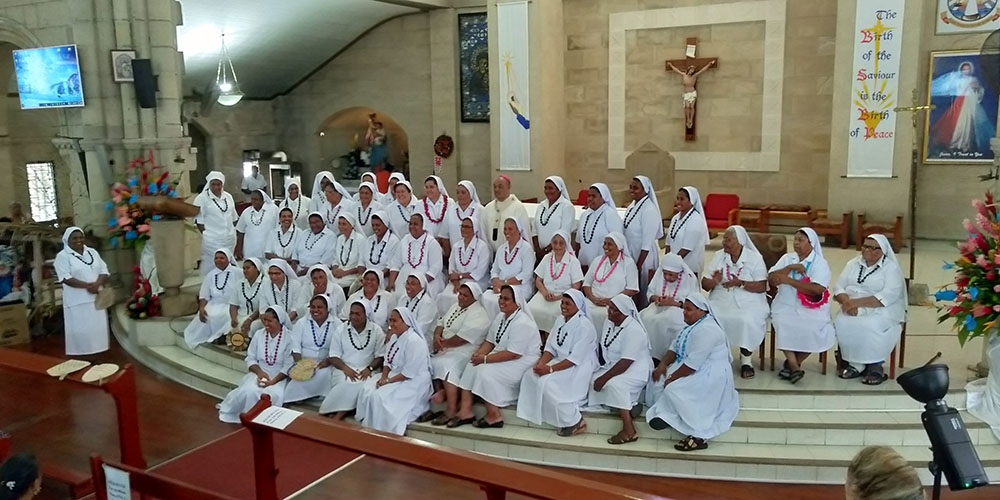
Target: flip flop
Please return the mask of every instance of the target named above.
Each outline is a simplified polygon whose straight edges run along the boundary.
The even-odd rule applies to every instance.
[[[861,382],[866,385],[874,386],[879,385],[888,380],[888,376],[885,373],[873,371],[864,376]]]
[[[788,380],[790,383],[795,384],[802,380],[805,374],[804,370],[797,370],[792,372]]]
[[[464,425],[471,424],[475,422],[475,418],[471,417],[466,419],[461,419],[458,417],[452,417],[446,425],[449,428],[456,428]]]
[[[839,378],[847,380],[856,378],[861,377],[861,373],[857,369],[850,365],[848,365],[842,369],[838,376]]]
[[[503,428],[504,424],[503,420],[498,421],[494,423],[490,423],[486,421],[485,417],[481,418],[473,423],[473,426],[479,428]]]
[[[445,425],[453,418],[443,414],[442,414],[437,417],[431,421],[431,426],[440,426]]]
[[[753,379],[755,376],[755,372],[754,368],[750,365],[741,365],[741,379]]]
[[[673,446],[677,451],[687,452],[706,449],[708,446],[707,441],[702,439],[689,436]]]
[[[416,420],[417,423],[424,423],[428,422],[437,418],[443,414],[443,412],[437,412],[432,410],[428,410],[419,416]]]
[[[581,420],[577,425],[561,428],[556,434],[562,437],[568,437],[580,434],[586,432],[587,428],[586,420],[581,419]]]
[[[612,445],[620,445],[629,443],[634,442],[638,440],[638,435],[634,435],[628,438],[622,437],[621,433],[618,433],[607,440],[608,443]]]
[[[791,376],[791,371],[788,366],[786,360],[783,365],[783,367],[778,373],[778,377],[781,379],[788,380]]]

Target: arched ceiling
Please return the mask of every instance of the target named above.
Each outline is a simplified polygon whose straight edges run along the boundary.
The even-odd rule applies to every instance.
[[[181,0],[183,25],[178,27],[178,49],[184,53],[185,73],[184,81],[185,94],[190,95],[193,90],[203,94],[215,82],[223,32],[243,92],[251,98],[271,98],[286,91],[366,31],[390,18],[427,9],[445,6],[441,0],[420,1],[392,0]]]

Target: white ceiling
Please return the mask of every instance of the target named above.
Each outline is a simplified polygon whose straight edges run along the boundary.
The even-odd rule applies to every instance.
[[[377,0],[181,0],[184,24],[178,27],[178,49],[184,53],[185,70],[184,85],[186,95],[194,89],[203,94],[215,81],[221,46],[221,34],[225,34],[226,44],[232,58],[241,89],[248,97],[269,98],[286,91],[371,27],[393,16],[417,12],[417,8],[387,3]]]

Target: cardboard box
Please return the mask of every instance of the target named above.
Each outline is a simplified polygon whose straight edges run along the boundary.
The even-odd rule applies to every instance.
[[[0,306],[0,347],[3,347],[26,343],[30,341],[30,335],[27,317],[27,307],[22,303],[17,303]]]

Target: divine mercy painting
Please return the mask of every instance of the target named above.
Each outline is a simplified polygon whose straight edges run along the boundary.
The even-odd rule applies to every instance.
[[[990,148],[990,139],[996,136],[999,102],[996,90],[987,85],[983,78],[979,53],[975,51],[944,51],[931,53],[929,84],[929,103],[935,106],[928,117],[924,140],[924,162],[929,163],[991,163],[994,156]]]
[[[458,16],[459,42],[461,113],[461,122],[488,122],[490,117],[489,110],[490,103],[489,86],[489,62],[487,16],[485,13],[462,14]]]

